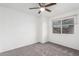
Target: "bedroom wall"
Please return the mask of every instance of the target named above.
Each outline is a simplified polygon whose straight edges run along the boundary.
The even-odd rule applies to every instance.
[[[43,14],[45,13],[42,13],[41,22],[42,23],[41,30],[42,28],[41,34],[42,36],[41,43],[43,43],[47,42],[47,17]]]
[[[55,15],[54,17],[47,18],[49,19],[48,26],[48,37],[49,39],[47,40],[53,43],[54,43],[65,46],[75,49],[79,50],[79,9],[74,9],[76,10],[70,10],[72,11],[65,12],[59,15]],[[74,30],[74,34],[53,34],[52,31],[52,21],[57,19],[69,16],[73,16],[71,15],[76,15],[75,24]]]
[[[37,21],[38,17],[37,16],[26,13],[25,14],[21,12],[8,8],[2,7],[0,7],[0,52],[2,52],[12,49],[20,47],[30,45],[28,44],[32,44],[37,42],[39,41],[35,39],[37,39],[37,34],[39,34],[35,31],[37,31]]]
[[[42,13],[40,14],[39,15],[39,19],[37,19],[37,38],[38,42],[43,43],[47,42],[47,23],[48,21],[46,16],[44,14],[46,13]]]

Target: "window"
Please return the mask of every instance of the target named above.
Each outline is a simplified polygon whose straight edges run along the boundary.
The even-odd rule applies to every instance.
[[[68,19],[62,20],[62,33],[67,34],[73,34],[74,32],[74,20],[75,19],[72,18]]]
[[[58,21],[54,21],[53,24],[53,33],[59,33],[60,35],[61,31],[61,21],[59,19]]]
[[[73,34],[74,32],[74,18],[70,18],[66,19],[53,21],[53,33],[57,34],[55,33],[60,34],[62,34],[60,33],[65,34]]]

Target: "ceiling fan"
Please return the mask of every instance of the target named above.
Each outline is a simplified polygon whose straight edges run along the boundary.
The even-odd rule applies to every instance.
[[[57,4],[55,3],[51,3],[47,4],[43,3],[38,3],[39,6],[38,7],[28,8],[31,9],[39,9],[38,13],[40,14],[43,10],[44,11],[51,12],[51,10],[46,7],[49,7]]]

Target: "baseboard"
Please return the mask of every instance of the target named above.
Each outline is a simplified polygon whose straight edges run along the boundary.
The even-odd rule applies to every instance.
[[[57,45],[68,48],[74,50],[79,51],[79,50],[68,46],[61,44],[55,42],[47,41],[53,44]]]
[[[39,43],[41,43],[43,44],[49,41],[43,41]]]
[[[37,43],[37,41],[35,42],[30,42],[32,43],[22,45],[15,47],[8,49],[1,51],[0,52],[1,53],[6,52],[12,50],[19,48],[30,45]]]

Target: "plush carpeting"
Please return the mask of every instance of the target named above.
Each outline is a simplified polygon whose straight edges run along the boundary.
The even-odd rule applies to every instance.
[[[52,43],[48,43],[50,42],[44,44],[38,43],[31,45],[19,48],[12,50],[2,53],[0,53],[0,56],[79,56],[79,51],[75,50],[65,47]]]

